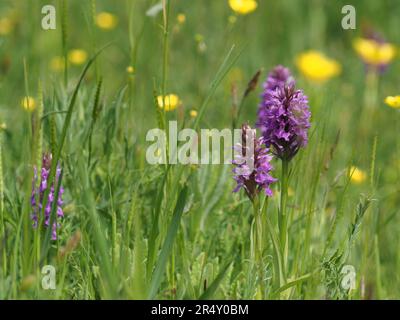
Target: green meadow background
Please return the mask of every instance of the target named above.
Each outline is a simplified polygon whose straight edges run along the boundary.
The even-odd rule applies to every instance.
[[[1,141],[0,299],[305,299],[400,299],[399,184],[400,171],[399,112],[384,104],[385,96],[400,94],[399,81],[400,62],[398,56],[378,79],[373,107],[366,110],[370,89],[366,84],[365,66],[353,50],[352,41],[361,34],[362,25],[370,25],[394,45],[400,45],[400,2],[396,0],[332,1],[326,0],[258,0],[258,9],[247,15],[236,15],[225,0],[169,0],[166,19],[169,31],[164,33],[163,11],[151,18],[145,12],[159,2],[147,0],[86,0],[42,1],[0,0],[0,19],[7,16],[12,22],[12,31],[0,36],[0,105]],[[146,164],[146,131],[160,126],[160,114],[184,127],[230,129],[232,122],[232,85],[241,96],[256,71],[262,70],[260,82],[244,103],[239,123],[247,121],[254,126],[264,79],[274,65],[283,64],[291,69],[299,87],[308,95],[312,116],[309,145],[293,159],[288,202],[289,222],[288,288],[279,288],[274,281],[274,250],[264,222],[263,280],[252,271],[251,238],[253,215],[251,204],[243,192],[231,193],[235,186],[230,165],[176,166]],[[30,201],[33,168],[45,151],[59,152],[63,175],[65,217],[61,221],[57,241],[46,240],[46,231],[32,229]],[[318,50],[342,64],[342,74],[323,83],[315,83],[302,76],[295,64],[296,55],[311,49]],[[86,50],[89,59],[108,43],[91,65],[76,92],[77,84],[85,65],[68,64],[67,72],[53,69],[50,61],[74,49]],[[155,105],[155,95],[176,93],[182,102],[178,109],[164,114]],[[355,5],[357,15],[357,30],[343,30],[341,8],[347,4]],[[56,7],[57,30],[43,30],[41,9],[47,3]],[[43,290],[41,267],[52,264],[56,270],[57,290]],[[118,17],[117,25],[111,30],[103,30],[94,23],[95,14],[106,11]],[[343,265],[353,265],[357,287],[349,292],[341,287]],[[279,191],[276,185],[266,213],[275,227],[279,205]],[[353,165],[363,171],[367,177],[360,183],[354,183],[347,173]],[[35,98],[36,110],[27,112],[20,104],[26,95]],[[273,175],[279,178],[280,163],[275,159]],[[260,281],[264,283],[263,294],[256,291]],[[184,24],[178,21],[178,14],[185,14]],[[197,118],[190,115],[191,109],[198,112]]]

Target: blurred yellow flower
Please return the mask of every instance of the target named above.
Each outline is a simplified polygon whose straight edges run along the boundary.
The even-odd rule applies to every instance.
[[[2,122],[0,125],[0,129],[2,130],[6,130],[7,128],[7,126],[5,122]]]
[[[111,30],[115,28],[118,22],[118,18],[114,15],[110,13],[106,12],[100,12],[96,17],[96,23],[98,27],[104,30]]]
[[[390,63],[394,58],[396,54],[396,50],[395,46],[389,43],[380,43],[376,41],[371,39],[362,38],[358,38],[353,41],[353,46],[356,52],[361,58],[363,60],[368,64],[373,65],[385,65]]]
[[[126,72],[129,74],[133,74],[135,72],[135,68],[134,70],[133,66],[129,66],[126,68]]]
[[[177,15],[177,20],[179,24],[184,24],[186,20],[186,18],[185,14],[181,14],[183,13]]]
[[[157,98],[158,106],[163,109],[164,109],[164,100],[165,102],[165,109],[166,111],[170,111],[174,110],[179,106],[180,102],[179,97],[175,94],[168,94],[170,95],[166,95],[163,99],[163,96],[158,96]]]
[[[252,12],[256,9],[258,4],[257,3],[255,0],[229,0],[229,4],[232,10],[239,14],[243,14],[244,15]]]
[[[12,21],[8,18],[6,17],[2,17],[4,18],[0,18],[0,35],[7,35],[12,31],[13,27]]]
[[[196,110],[192,109],[189,113],[192,118],[193,118],[197,117],[198,113]]]
[[[389,106],[393,108],[400,108],[400,95],[396,95],[398,96],[389,96],[385,98],[384,102]]]
[[[50,62],[50,66],[51,70],[56,71],[60,71],[64,70],[65,65],[64,60],[64,58],[59,56],[56,56],[52,58]]]
[[[87,54],[85,50],[79,49],[75,49],[68,52],[68,59],[72,64],[76,65],[80,65],[86,62],[87,58]]]
[[[25,110],[29,111],[33,111],[36,107],[36,103],[34,98],[29,96],[25,97],[21,100],[21,105]]]
[[[314,50],[310,50],[299,55],[296,59],[296,64],[298,68],[305,77],[313,81],[322,82],[340,74],[341,70],[341,65],[336,61],[327,57],[320,52]]]
[[[351,178],[351,182],[356,183],[354,184],[359,184],[363,183],[366,179],[367,178],[367,174],[362,170],[354,166],[353,165],[350,169],[349,174]]]

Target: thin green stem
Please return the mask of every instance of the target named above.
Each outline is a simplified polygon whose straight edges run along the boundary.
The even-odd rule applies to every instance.
[[[163,0],[163,45],[162,68],[162,84],[161,91],[163,102],[163,106],[162,119],[166,133],[167,137],[166,146],[166,153],[167,163],[169,163],[169,127],[167,124],[167,115],[166,113],[167,101],[166,101],[168,72],[168,53],[169,45],[168,47],[169,35],[169,20],[170,4],[170,0]]]
[[[252,247],[254,251],[252,256],[255,260],[255,265],[258,272],[258,282],[259,286],[257,295],[260,299],[264,299],[265,289],[264,283],[263,260],[263,233],[262,214],[260,210],[259,199],[257,196],[253,201],[254,223],[254,234],[253,247]]]
[[[67,88],[68,82],[68,64],[67,43],[67,35],[68,37],[67,28],[67,4],[66,0],[61,0],[62,13],[61,20],[61,28],[62,46],[62,50],[64,61],[64,84],[65,88]]]
[[[4,217],[4,191],[3,172],[2,151],[2,132],[0,132],[0,242],[1,240],[4,244],[2,261],[3,259],[3,275],[4,277],[7,273],[7,256],[6,251],[7,253],[6,242],[6,231]]]
[[[271,239],[275,254],[274,263],[275,275],[276,281],[275,279],[276,285],[279,288],[285,284],[284,276],[283,271],[283,265],[280,246],[278,235],[276,233],[267,214],[266,214],[268,203],[268,198],[266,198],[263,205],[262,214],[265,218],[267,229]]]
[[[281,254],[283,258],[283,262],[284,274],[286,277],[287,267],[288,245],[287,222],[288,218],[288,214],[286,209],[288,189],[289,160],[282,160],[281,182],[280,199],[280,213],[279,218],[280,226],[279,231],[280,229],[280,234]]]
[[[376,279],[376,299],[381,299],[382,297],[382,292],[381,277],[380,258],[379,247],[379,243],[378,234],[375,234],[374,239],[374,253],[375,259]]]

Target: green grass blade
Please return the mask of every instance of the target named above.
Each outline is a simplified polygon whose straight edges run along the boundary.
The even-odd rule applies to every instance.
[[[223,267],[215,279],[202,295],[198,298],[201,300],[205,300],[212,299],[220,284],[224,278],[226,273],[233,262],[230,261]]]
[[[184,186],[180,193],[176,204],[171,222],[168,229],[167,235],[160,253],[155,269],[153,273],[148,296],[149,299],[153,299],[156,295],[161,283],[164,274],[168,259],[172,250],[175,238],[178,231],[186,200],[187,197],[188,187]]]
[[[200,123],[200,121],[206,109],[208,104],[215,92],[219,85],[232,67],[236,62],[240,56],[243,50],[238,53],[235,57],[231,59],[235,46],[232,46],[225,58],[223,62],[217,72],[214,79],[211,83],[208,93],[205,98],[199,110],[198,115],[194,124],[194,128],[197,129]]]

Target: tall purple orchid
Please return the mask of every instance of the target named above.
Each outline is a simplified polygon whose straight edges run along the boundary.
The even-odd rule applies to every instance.
[[[311,115],[308,104],[308,99],[302,90],[295,89],[295,82],[289,70],[281,66],[277,66],[272,70],[264,84],[264,90],[258,112],[258,119],[256,124],[260,129],[267,147],[272,147],[275,154],[282,160],[289,160],[294,157],[300,148],[306,146],[308,142],[308,130],[310,126],[310,119]]]
[[[308,103],[308,99],[302,90],[296,89],[295,82],[289,70],[281,66],[276,66],[268,76],[264,86],[264,90],[258,112],[258,119],[256,125],[260,128],[266,147],[271,149],[272,151],[281,161],[280,194],[279,219],[279,232],[281,248],[283,249],[281,253],[284,263],[283,268],[286,268],[287,255],[288,237],[288,224],[287,202],[290,172],[289,167],[290,160],[296,155],[300,148],[305,147],[308,143],[308,130],[310,127],[310,120],[311,114]]]

